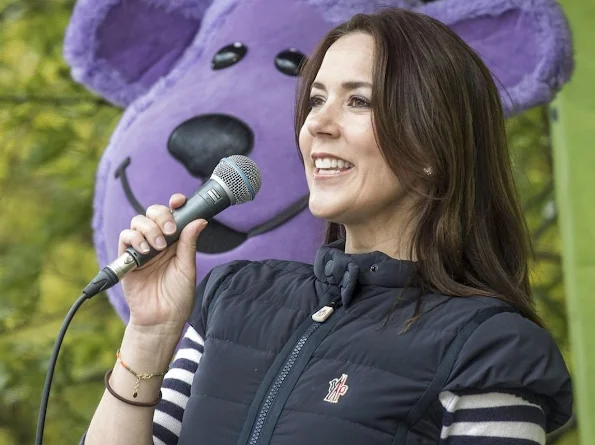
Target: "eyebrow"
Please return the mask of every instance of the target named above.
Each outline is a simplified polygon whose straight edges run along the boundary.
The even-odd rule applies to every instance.
[[[346,81],[341,84],[341,87],[345,90],[352,90],[360,88],[368,88],[372,89],[372,84],[368,82],[358,81]],[[313,82],[312,87],[313,88],[319,89],[326,92],[326,87],[320,82]]]

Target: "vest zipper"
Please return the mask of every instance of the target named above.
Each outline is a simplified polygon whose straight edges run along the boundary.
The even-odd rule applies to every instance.
[[[274,380],[264,401],[261,406],[253,427],[248,443],[250,445],[258,445],[261,434],[264,428],[267,424],[267,419],[275,401],[284,383],[294,367],[299,358],[301,353],[308,341],[321,325],[327,321],[331,316],[342,304],[341,298],[337,297],[332,302],[320,309],[311,316],[313,322],[300,337],[291,350],[286,361]],[[320,342],[325,338],[326,334],[318,340]],[[303,359],[308,360],[311,356],[307,356]],[[285,398],[289,398],[289,393],[287,393]]]

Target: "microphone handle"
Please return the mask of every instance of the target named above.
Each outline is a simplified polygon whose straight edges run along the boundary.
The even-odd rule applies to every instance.
[[[176,242],[179,238],[180,233],[187,224],[194,220],[202,218],[207,220],[233,204],[231,192],[225,183],[216,176],[212,176],[209,180],[202,185],[193,196],[189,198],[183,206],[172,211],[176,227],[176,233],[164,237],[168,246]],[[119,282],[122,277],[129,272],[143,265],[162,252],[151,247],[149,252],[145,254],[140,253],[130,246],[126,252],[103,268],[89,284],[83,289],[83,294],[90,298],[112,287]]]
[[[167,245],[170,246],[178,240],[181,232],[186,225],[193,221],[201,218],[208,220],[231,205],[231,200],[229,196],[229,191],[225,189],[221,183],[215,179],[210,178],[182,206],[172,211],[173,218],[176,224],[176,232],[170,235],[164,235]],[[163,251],[157,250],[150,246],[150,251],[144,254],[131,247],[126,250],[133,258],[137,267],[140,267]]]

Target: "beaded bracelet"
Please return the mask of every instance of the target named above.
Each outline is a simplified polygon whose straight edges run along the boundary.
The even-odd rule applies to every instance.
[[[161,390],[157,399],[157,400],[153,402],[138,402],[129,400],[122,397],[114,391],[109,382],[110,377],[112,373],[112,369],[109,369],[106,373],[104,378],[105,386],[112,396],[121,401],[127,404],[140,407],[153,407],[159,404],[162,398]]]
[[[127,365],[124,362],[121,358],[120,354],[120,350],[118,349],[116,356],[121,365],[128,371],[136,377],[136,380],[133,394],[133,398],[136,398],[138,394],[138,390],[140,385],[140,380],[147,380],[154,377],[158,377],[165,376],[167,370],[163,372],[159,373],[147,374],[149,373],[142,374],[138,374]]]

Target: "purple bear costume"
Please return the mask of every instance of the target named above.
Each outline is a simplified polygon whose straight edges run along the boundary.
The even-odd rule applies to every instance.
[[[152,203],[166,204],[172,192],[191,194],[209,177],[220,158],[233,154],[247,155],[259,165],[263,176],[263,185],[254,202],[225,210],[208,225],[197,247],[198,280],[214,266],[238,259],[275,258],[311,262],[323,239],[324,222],[314,219],[307,209],[308,191],[293,135],[293,101],[296,85],[296,67],[328,30],[358,12],[370,12],[385,4],[419,10],[446,23],[480,54],[498,80],[508,116],[535,105],[548,102],[569,78],[573,64],[570,34],[564,16],[554,0],[440,0],[426,5],[412,0],[78,0],[68,28],[65,43],[65,55],[75,79],[113,103],[127,108],[99,164],[94,203],[94,240],[101,267],[116,257],[119,232],[129,226],[130,219]],[[118,314],[127,322],[129,313],[119,285],[109,291],[109,297]]]

